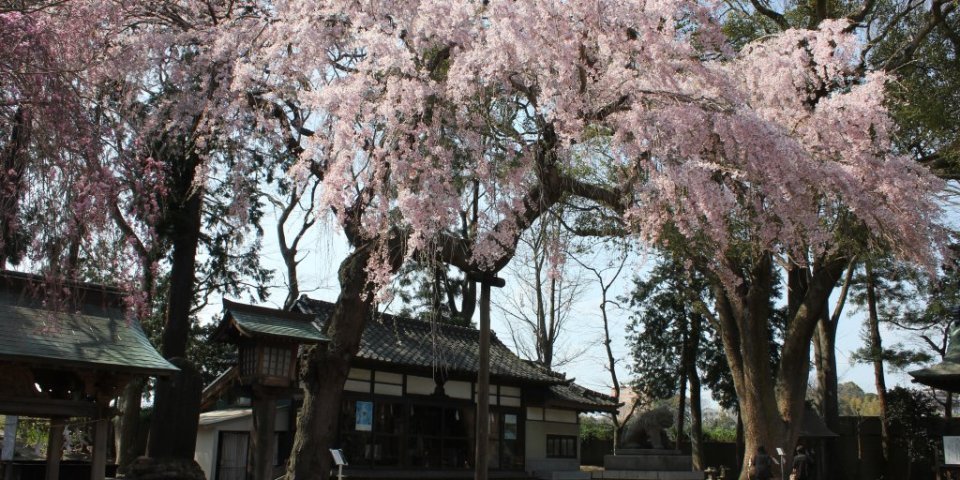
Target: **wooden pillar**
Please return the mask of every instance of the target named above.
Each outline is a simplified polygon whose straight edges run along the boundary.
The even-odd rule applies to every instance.
[[[91,480],[104,480],[105,478],[108,430],[109,418],[106,413],[107,409],[101,406],[94,425],[94,433],[93,456],[91,468]]]
[[[62,455],[64,436],[65,423],[67,419],[63,417],[51,417],[50,421],[45,477],[46,480],[58,480]]]
[[[253,444],[253,467],[254,473],[253,480],[273,480],[273,457],[275,441],[275,421],[277,412],[276,403],[276,396],[261,389],[257,389],[254,396],[253,415],[253,425],[254,431],[252,436]]]
[[[490,325],[489,308],[490,284],[482,281],[480,299],[480,332],[479,353],[480,361],[478,378],[477,401],[476,455],[475,466],[475,480],[488,480],[488,469],[489,415],[489,359]]]
[[[16,442],[16,434],[18,423],[18,416],[14,415],[7,415],[5,419],[4,430],[4,439],[2,449],[2,455],[0,458],[4,464],[3,466],[4,478],[8,480],[13,479],[13,468],[12,461],[14,457]]]
[[[475,454],[475,480],[488,480],[488,451],[490,418],[489,413],[489,369],[490,357],[489,353],[490,341],[490,286],[504,287],[505,283],[503,279],[498,278],[489,273],[470,273],[467,278],[481,283],[480,304],[480,328],[478,381],[477,394],[477,420]]]

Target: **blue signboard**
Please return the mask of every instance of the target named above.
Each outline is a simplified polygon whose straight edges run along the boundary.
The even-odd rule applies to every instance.
[[[368,401],[356,401],[356,412],[355,431],[372,431],[373,403]]]

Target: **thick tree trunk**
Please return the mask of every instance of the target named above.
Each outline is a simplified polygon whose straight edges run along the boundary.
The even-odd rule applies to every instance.
[[[331,339],[330,343],[309,347],[301,362],[301,380],[304,386],[304,396],[303,405],[297,419],[297,427],[291,456],[287,468],[287,480],[328,479],[332,462],[328,449],[333,447],[341,408],[341,399],[345,380],[349,371],[351,360],[358,351],[365,324],[373,313],[373,298],[366,271],[367,264],[371,254],[369,245],[355,251],[341,263],[339,274],[341,292],[327,325],[326,335]]]
[[[870,351],[874,368],[875,381],[880,409],[882,458],[883,466],[879,471],[886,471],[890,455],[889,421],[882,353],[882,342],[879,330],[879,318],[877,308],[875,278],[871,263],[868,260],[865,264],[866,276],[866,284],[868,308],[868,326],[870,341]]]
[[[815,364],[817,377],[816,405],[827,427],[834,432],[839,431],[839,407],[837,361],[836,356],[836,336],[839,323],[846,301],[857,261],[853,258],[848,265],[844,277],[843,283],[835,306],[832,313],[826,305],[822,311],[814,335]],[[824,439],[821,461],[817,463],[823,474],[827,471],[836,471],[839,466],[835,464],[839,458],[838,441],[834,438]]]
[[[166,315],[162,337],[161,353],[168,359],[181,358],[187,363],[186,352],[190,327],[190,314],[195,291],[196,256],[200,239],[202,211],[202,190],[192,190],[193,173],[192,169],[188,174],[178,176],[177,195],[173,196],[182,202],[175,206],[169,217],[172,221],[172,241],[173,245],[168,297],[166,301]],[[193,452],[177,446],[195,443],[200,415],[184,415],[181,408],[195,405],[199,408],[201,388],[173,388],[173,385],[192,385],[199,380],[184,371],[176,373],[172,379],[161,379],[158,383],[155,401],[156,406],[148,446],[148,455],[155,458],[165,458],[193,461]],[[165,417],[172,414],[176,419]],[[187,370],[194,370],[188,366]]]
[[[185,357],[190,327],[190,315],[195,289],[196,254],[198,249],[201,230],[202,206],[202,195],[198,190],[185,199],[184,203],[175,214],[173,240],[172,262],[169,280],[169,291],[167,299],[166,315],[162,337],[161,351],[165,358]]]
[[[26,152],[30,143],[32,122],[30,112],[21,105],[14,114],[10,137],[7,142],[6,147],[0,154],[0,161],[2,165],[0,172],[0,269],[6,268],[6,264],[10,262],[15,264],[19,262],[22,251],[22,238],[16,227],[19,222],[19,205],[23,191],[23,173],[25,169],[27,159]]]
[[[714,286],[719,330],[740,406],[745,438],[745,459],[751,458],[762,445],[768,453],[774,454],[777,447],[785,448],[787,465],[792,461],[792,451],[798,440],[802,421],[809,368],[810,345],[819,316],[846,263],[836,259],[815,267],[802,297],[790,300],[790,315],[784,336],[780,364],[774,377],[770,362],[770,327],[769,322],[774,279],[772,259],[769,255],[755,261],[748,278],[741,286],[729,287],[719,284]],[[748,470],[743,469],[740,479],[748,479]]]
[[[690,432],[692,467],[692,471],[702,471],[704,466],[702,449],[703,445],[702,420],[701,387],[696,361],[698,355],[701,317],[693,314],[690,325],[690,338],[689,345],[693,360],[689,362],[687,374],[690,386]]]
[[[831,322],[826,318],[822,318],[817,327],[814,338],[815,361],[818,387],[816,402],[828,428],[836,429],[839,419],[838,396],[838,379],[836,353],[836,324]]]
[[[835,340],[836,336],[836,323],[829,323],[825,314],[818,325],[814,338],[815,362],[817,380],[816,403],[827,427],[834,432],[839,431],[839,414],[838,381]],[[824,440],[820,465],[825,466],[825,471],[839,471],[838,461],[839,457],[837,439],[828,438]]]
[[[673,447],[679,450],[683,443],[683,431],[685,414],[687,409],[687,373],[690,369],[688,364],[691,362],[689,349],[686,344],[691,340],[687,339],[684,343],[684,348],[680,360],[680,380],[678,383],[679,390],[677,393],[677,416],[676,420],[677,428],[677,437]]]

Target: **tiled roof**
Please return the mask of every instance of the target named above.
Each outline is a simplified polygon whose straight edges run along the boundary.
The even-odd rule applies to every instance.
[[[376,320],[367,321],[357,357],[366,360],[406,366],[443,370],[459,373],[477,373],[479,366],[479,330],[435,322],[429,322],[381,313]],[[503,379],[546,384],[558,384],[566,382],[563,378],[540,369],[519,358],[494,336],[491,336],[490,355],[490,374],[492,379]],[[333,312],[334,304],[301,296],[296,307],[305,313],[316,314],[322,322]]]
[[[0,360],[26,362],[45,365],[81,368],[109,369],[127,372],[151,374],[168,374],[178,370],[156,351],[136,320],[126,318],[120,308],[111,306],[81,304],[67,312],[44,308],[40,301],[25,289],[24,274],[18,274],[14,280],[2,273],[5,280],[0,291]],[[25,279],[29,282],[39,282],[39,279]]]
[[[225,317],[223,322],[231,322],[243,335],[253,337],[269,337],[294,340],[304,343],[314,343],[328,341],[313,322],[315,316],[269,308],[237,303],[224,299]]]
[[[560,406],[578,407],[586,411],[603,411],[612,412],[617,410],[619,405],[613,397],[588,389],[571,382],[572,383],[561,385],[554,385],[549,387],[549,394],[547,400],[548,404]]]

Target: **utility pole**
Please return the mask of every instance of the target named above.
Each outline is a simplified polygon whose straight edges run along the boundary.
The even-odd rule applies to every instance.
[[[501,288],[505,285],[505,281],[501,278],[496,277],[494,273],[486,272],[469,272],[466,277],[472,281],[479,282],[481,286],[480,299],[480,335],[479,350],[480,364],[478,373],[475,460],[475,473],[474,480],[488,480],[488,464],[489,408],[490,318],[490,286]]]

